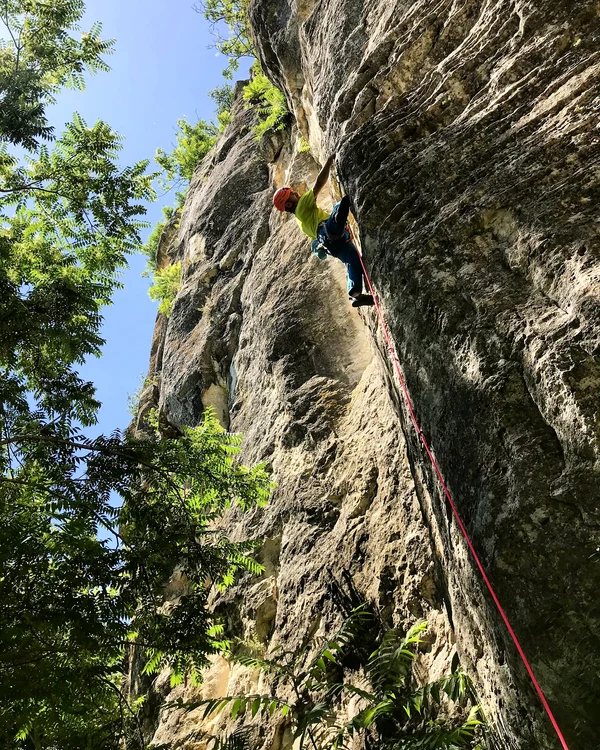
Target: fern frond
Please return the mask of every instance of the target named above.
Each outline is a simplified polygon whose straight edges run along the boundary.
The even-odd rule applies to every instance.
[[[461,748],[472,747],[478,729],[484,725],[478,717],[480,713],[480,706],[473,706],[466,720],[456,727],[448,728],[432,722],[423,730],[411,730],[405,737],[395,738],[391,741],[383,741],[382,746],[386,750],[457,750]]]
[[[277,660],[273,660],[250,656],[237,656],[234,660],[245,666],[252,669],[259,669],[266,673],[278,676],[293,676],[293,671],[286,665]]]
[[[281,711],[282,716],[286,716],[290,709],[290,704],[271,695],[236,695],[185,703],[179,702],[172,704],[189,712],[204,706],[203,720],[210,716],[215,717],[229,705],[231,709],[231,718],[233,719],[249,710],[253,718],[257,713],[268,712],[271,716],[277,708]]]
[[[376,693],[385,695],[397,688],[404,686],[406,679],[410,672],[414,660],[416,656],[411,647],[420,644],[419,633],[426,629],[426,623],[419,623],[410,628],[406,635],[396,629],[390,630],[385,634],[379,647],[371,656],[366,667],[367,674]]]

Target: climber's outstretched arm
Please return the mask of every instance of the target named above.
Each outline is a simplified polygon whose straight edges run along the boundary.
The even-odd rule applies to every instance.
[[[313,189],[313,193],[315,197],[316,197],[326,183],[328,179],[331,166],[334,160],[335,154],[332,154],[328,159],[322,169],[318,176]]]

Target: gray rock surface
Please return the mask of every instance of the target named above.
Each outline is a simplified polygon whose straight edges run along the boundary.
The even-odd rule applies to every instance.
[[[194,178],[177,235],[171,235],[166,256],[182,262],[182,283],[170,318],[158,317],[148,377],[149,386],[142,396],[137,427],[142,428],[147,409],[157,406],[164,429],[198,423],[205,406],[215,407],[224,426],[244,434],[244,461],[267,461],[276,485],[269,508],[250,517],[231,515],[227,530],[236,537],[263,537],[261,559],[266,569],[263,578],[238,585],[216,601],[238,636],[265,644],[295,647],[310,631],[330,635],[345,615],[333,599],[347,572],[360,592],[379,607],[388,623],[407,627],[425,616],[429,624],[427,641],[419,666],[421,678],[441,676],[447,671],[454,651],[454,635],[445,612],[444,590],[415,491],[388,374],[371,342],[368,320],[373,321],[373,312],[360,313],[351,307],[345,293],[345,276],[342,263],[314,259],[293,218],[272,212],[272,179],[287,170],[311,183],[318,167],[308,154],[295,154],[288,134],[257,145],[250,128],[254,116],[237,105],[232,124]],[[156,682],[149,739],[176,747],[200,726],[213,733],[229,728],[225,712],[216,722],[201,722],[202,709],[190,713],[169,709],[154,711],[161,699],[209,697],[256,689],[256,676],[217,658],[199,691],[185,683],[171,692],[166,673]],[[270,747],[282,726],[263,727],[265,747]]]
[[[339,620],[330,587],[348,569],[359,589],[395,623],[406,625],[422,615],[429,620],[433,644],[423,659],[423,677],[446,671],[454,646],[477,683],[485,709],[503,732],[506,745],[530,750],[560,746],[477,572],[407,417],[373,310],[357,312],[346,303],[341,263],[314,260],[293,219],[271,211],[272,189],[286,183],[311,183],[319,165],[296,147],[301,132],[320,163],[336,148],[339,183],[352,198],[360,239],[420,422],[477,549],[572,750],[588,750],[600,744],[600,517],[600,365],[599,138],[599,3],[540,0],[329,0],[252,0],[250,12],[261,64],[287,96],[299,130],[256,144],[250,131],[250,114],[238,107],[233,123],[196,174],[170,256],[183,262],[183,282],[169,321],[159,320],[150,373],[164,423],[197,424],[204,406],[213,405],[226,426],[245,434],[244,461],[267,460],[278,483],[269,509],[253,518],[230,518],[233,534],[265,536],[265,578],[231,593],[241,629],[267,643],[293,645],[312,628],[327,633]],[[164,711],[157,720],[155,740],[177,742],[199,717]],[[257,679],[218,662],[202,690],[207,696]],[[264,733],[265,746],[279,746],[281,726]]]

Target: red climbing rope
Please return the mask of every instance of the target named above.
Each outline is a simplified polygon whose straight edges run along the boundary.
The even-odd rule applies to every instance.
[[[411,420],[435,471],[441,486],[478,568],[514,643],[544,707],[560,741],[564,750],[569,750],[567,743],[562,733],[518,639],[502,607],[482,564],[445,482],[439,467],[421,429],[415,413],[394,347],[380,306],[374,288],[363,261],[360,251],[359,257],[368,286],[373,297],[375,306],[387,344],[388,350],[396,371],[407,405]]]

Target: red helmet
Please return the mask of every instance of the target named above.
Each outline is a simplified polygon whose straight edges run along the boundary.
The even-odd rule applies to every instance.
[[[292,192],[292,188],[287,186],[282,187],[276,191],[273,197],[273,205],[281,212],[285,211],[285,205],[290,196]]]

